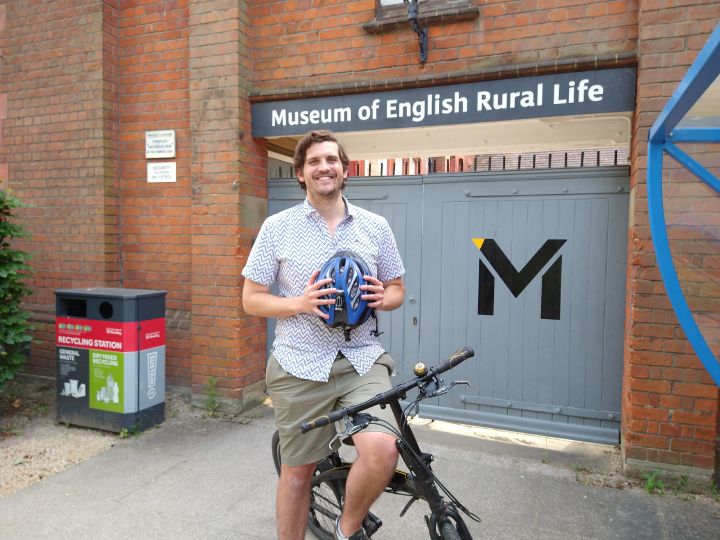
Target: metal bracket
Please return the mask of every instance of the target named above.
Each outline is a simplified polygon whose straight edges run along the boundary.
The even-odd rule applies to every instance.
[[[408,7],[408,19],[413,30],[417,34],[418,39],[420,63],[423,64],[427,61],[428,43],[428,33],[427,28],[421,28],[418,19],[418,0],[403,0]]]
[[[714,113],[697,119],[686,117],[696,102],[714,82],[720,73],[720,24],[712,33],[650,129],[648,137],[647,182],[647,196],[650,227],[658,265],[668,296],[682,328],[698,357],[716,385],[720,388],[720,359],[709,345],[690,308],[681,285],[672,257],[665,218],[663,191],[663,158],[666,153],[720,195],[720,178],[676,146],[675,142],[697,142],[720,143],[720,120]]]

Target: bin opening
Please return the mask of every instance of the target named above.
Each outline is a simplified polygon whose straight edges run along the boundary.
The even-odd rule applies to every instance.
[[[105,319],[110,319],[113,315],[113,311],[114,313],[113,307],[111,303],[103,300],[99,307],[99,312],[101,316]]]
[[[83,299],[63,298],[59,300],[60,313],[72,317],[87,317],[87,302]]]

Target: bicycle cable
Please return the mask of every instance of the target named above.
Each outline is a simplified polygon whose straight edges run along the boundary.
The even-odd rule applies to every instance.
[[[430,475],[434,482],[440,489],[450,500],[455,506],[471,519],[477,522],[481,522],[481,518],[476,515],[462,504],[438,478],[435,474],[432,468],[428,467]],[[405,447],[411,452],[416,460],[421,463],[423,462],[422,458],[418,456],[414,449],[409,445],[401,433],[397,429],[397,428],[385,420],[375,417],[371,417],[371,419],[368,423],[374,423],[387,428],[404,443]]]

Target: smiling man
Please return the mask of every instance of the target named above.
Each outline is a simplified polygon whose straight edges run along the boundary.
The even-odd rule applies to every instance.
[[[348,203],[342,192],[347,181],[349,158],[333,134],[327,131],[313,131],[299,140],[294,157],[295,173],[307,197],[301,204],[269,217],[263,225],[244,269],[243,308],[250,315],[278,318],[276,334],[267,367],[266,385],[273,404],[280,440],[282,467],[276,498],[277,529],[279,540],[300,540],[304,538],[309,507],[311,482],[316,462],[326,456],[336,431],[333,424],[302,435],[300,422],[325,414],[336,408],[359,403],[391,387],[390,376],[394,368],[393,360],[380,346],[372,317],[351,330],[330,326],[328,312],[335,304],[335,296],[344,293],[333,287],[333,278],[317,279],[324,264],[341,253],[356,260],[367,273],[363,276],[362,299],[371,310],[395,310],[404,300],[403,266],[392,231],[384,218]],[[351,437],[359,455],[349,474],[343,512],[336,525],[335,538],[357,540],[367,538],[361,526],[365,514],[390,480],[398,459],[394,435],[374,424]],[[391,410],[377,407],[366,411],[395,425]],[[273,283],[278,283],[279,295],[273,294],[270,289]]]

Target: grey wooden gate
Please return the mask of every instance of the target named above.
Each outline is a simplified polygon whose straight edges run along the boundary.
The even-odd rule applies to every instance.
[[[477,359],[464,365],[462,376],[471,381],[472,387],[458,387],[422,410],[427,416],[509,429],[607,443],[618,443],[619,437],[627,222],[628,210],[626,169],[596,169],[586,170],[539,171],[483,175],[469,181],[465,174],[425,180],[423,252],[436,254],[422,259],[422,354],[430,358],[441,356],[463,342],[475,348]]]
[[[407,299],[402,309],[381,316],[382,342],[396,360],[401,380],[407,377],[416,360],[432,365],[464,344],[474,347],[477,356],[452,372],[452,380],[467,379],[472,386],[457,386],[441,398],[423,403],[420,413],[426,417],[603,443],[618,443],[619,435],[624,315],[624,294],[628,208],[628,175],[626,167],[492,173],[351,179],[345,192],[351,201],[385,216],[393,227],[406,267]],[[270,182],[269,211],[273,213],[302,199],[303,194],[295,182]]]

